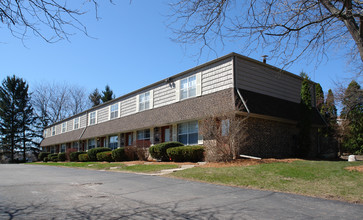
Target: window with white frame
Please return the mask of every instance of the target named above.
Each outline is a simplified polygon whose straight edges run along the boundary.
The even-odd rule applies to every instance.
[[[192,75],[194,76],[191,76],[181,80],[180,83],[180,100],[196,96],[196,75]]]
[[[150,140],[150,129],[147,129],[143,130],[137,131],[137,140]]]
[[[53,137],[56,133],[55,127],[52,127],[51,131],[52,129],[52,135]]]
[[[62,124],[62,133],[66,132],[67,127],[67,123],[65,122],[63,123]]]
[[[110,119],[113,119],[118,117],[119,103],[115,103],[117,104],[111,105],[110,110]]]
[[[61,148],[60,151],[61,153],[66,152],[66,144],[61,144]]]
[[[96,123],[96,111],[92,112],[89,114],[90,119],[89,117],[89,125],[92,125]]]
[[[110,136],[109,139],[109,146],[107,146],[113,150],[117,148],[118,146],[118,136],[116,135],[114,136]]]
[[[150,92],[145,92],[147,93],[140,94],[139,97],[139,111],[141,111],[146,110],[150,108]]]
[[[79,127],[79,117],[75,118],[74,119],[74,130],[78,129]]]
[[[96,146],[96,144],[95,139],[89,139],[88,142],[88,150],[91,149],[95,148]]]
[[[44,132],[44,138],[48,137],[47,136],[47,129],[45,129]]]
[[[178,124],[178,141],[186,145],[198,144],[198,121],[192,121],[190,122],[189,122]]]

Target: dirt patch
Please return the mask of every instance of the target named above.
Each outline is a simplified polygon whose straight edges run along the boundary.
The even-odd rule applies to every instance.
[[[296,158],[288,159],[277,159],[269,158],[267,159],[263,159],[259,160],[253,159],[238,159],[233,161],[227,162],[209,163],[207,163],[205,164],[200,166],[205,167],[223,167],[242,166],[248,166],[261,164],[268,163],[272,163],[281,162],[290,163],[294,161],[301,160],[299,159],[294,159]]]
[[[363,165],[361,165],[359,166],[345,167],[346,170],[350,171],[354,171],[363,172]]]

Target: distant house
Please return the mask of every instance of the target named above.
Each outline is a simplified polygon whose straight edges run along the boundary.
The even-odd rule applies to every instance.
[[[93,148],[106,146],[114,149],[119,147],[135,145],[148,145],[171,141],[179,141],[187,145],[202,144],[204,140],[200,132],[201,121],[215,112],[235,112],[248,118],[250,140],[240,153],[264,157],[284,157],[293,156],[296,150],[298,130],[296,125],[299,118],[300,91],[302,78],[298,76],[270,65],[235,53],[232,53],[185,71],[127,94],[51,125],[44,130],[44,139],[41,144],[43,151],[54,152],[64,152],[68,147],[83,151]],[[313,121],[315,127],[321,126],[323,122],[318,112],[314,110]],[[312,133],[313,139],[312,154],[317,154],[317,129]],[[243,100],[248,108],[239,111],[236,107],[236,103]],[[312,105],[315,109],[315,83],[311,82],[312,88]]]

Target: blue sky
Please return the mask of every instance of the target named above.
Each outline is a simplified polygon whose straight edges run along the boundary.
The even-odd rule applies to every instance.
[[[20,40],[13,37],[4,26],[0,28],[0,68],[0,80],[4,79],[8,75],[14,74],[27,80],[31,87],[38,83],[45,82],[65,82],[82,86],[89,92],[97,88],[102,91],[107,83],[118,97],[147,85],[196,66],[234,51],[247,56],[240,48],[238,42],[225,42],[224,46],[216,45],[217,55],[206,50],[199,59],[196,55],[199,50],[198,45],[182,45],[172,42],[170,38],[172,33],[167,27],[167,20],[168,8],[164,0],[138,0],[129,5],[129,1],[116,2],[116,6],[105,1],[100,4],[99,12],[100,20],[96,21],[94,11],[91,11],[80,19],[87,26],[88,32],[92,37],[88,37],[81,33],[77,33],[70,37],[70,41],[61,41],[54,44],[50,44],[32,35],[24,41],[25,47]],[[341,81],[354,76],[347,73],[346,61],[341,53],[330,57],[328,62],[321,63],[318,68],[304,60],[296,63],[287,70],[298,75],[303,69],[316,82],[321,84],[325,93],[330,88],[335,88],[334,81]],[[251,53],[249,57],[260,60],[263,54]],[[275,61],[268,61],[273,65]]]

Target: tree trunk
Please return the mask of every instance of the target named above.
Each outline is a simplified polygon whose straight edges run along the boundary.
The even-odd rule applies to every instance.
[[[14,160],[14,149],[15,147],[14,144],[15,146],[14,135],[11,135],[11,162],[15,161]]]
[[[25,135],[25,129],[23,132],[23,161],[26,162],[26,141],[25,137],[26,133]]]

